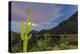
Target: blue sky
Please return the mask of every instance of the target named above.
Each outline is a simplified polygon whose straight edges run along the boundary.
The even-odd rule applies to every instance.
[[[22,21],[23,21],[25,25],[25,21],[27,14],[27,10],[29,7],[31,11],[31,15],[30,18],[32,21],[33,25],[32,29],[34,30],[38,30],[39,31],[43,29],[49,29],[53,28],[59,24],[61,22],[65,20],[66,20],[76,12],[78,8],[77,5],[72,5],[58,4],[54,4],[40,3],[34,3],[20,2],[16,1],[18,2],[12,2],[12,15],[10,16],[12,16],[11,20],[12,18],[11,25],[11,30],[15,32],[19,32],[20,28],[19,29],[20,25],[19,25],[21,20]]]

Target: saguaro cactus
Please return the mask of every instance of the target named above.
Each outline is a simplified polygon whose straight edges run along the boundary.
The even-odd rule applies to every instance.
[[[28,7],[26,20],[26,25],[24,25],[24,24],[21,20],[20,25],[21,37],[22,42],[23,40],[23,52],[29,51],[28,50],[28,41],[31,37],[31,36],[30,32],[32,28],[32,23],[30,19],[30,9]]]

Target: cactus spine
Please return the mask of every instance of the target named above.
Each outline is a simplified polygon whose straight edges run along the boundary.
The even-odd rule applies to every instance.
[[[31,37],[30,30],[31,32],[32,27],[32,23],[30,19],[30,9],[28,7],[26,20],[26,25],[24,27],[24,24],[21,20],[20,25],[20,29],[21,35],[21,39],[23,42],[23,52],[29,51],[28,50],[28,41]]]

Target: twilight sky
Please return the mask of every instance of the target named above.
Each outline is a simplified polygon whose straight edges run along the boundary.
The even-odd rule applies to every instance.
[[[71,5],[59,4],[55,4],[41,3],[33,3],[23,2],[13,1],[12,4],[11,9],[12,7],[11,15],[12,13],[11,17],[12,15],[11,21],[12,19],[11,24],[11,30],[15,32],[19,32],[20,27],[19,29],[20,26],[19,23],[20,25],[20,21],[24,21],[24,25],[25,24],[25,20],[27,15],[27,9],[30,8],[31,12],[31,14],[30,19],[31,19],[33,24],[33,28],[31,28],[35,30],[50,29],[56,26],[61,22],[64,20],[66,20],[77,11],[78,8],[77,5]]]

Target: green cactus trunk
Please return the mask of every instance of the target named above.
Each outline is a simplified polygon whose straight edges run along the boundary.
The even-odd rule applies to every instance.
[[[27,50],[27,42],[25,40],[23,43],[23,51],[26,52]]]
[[[23,52],[29,51],[28,50],[28,40],[24,40],[26,41],[23,41]]]
[[[21,35],[21,39],[23,42],[23,52],[27,52],[28,50],[28,42],[31,37],[30,30],[31,32],[32,27],[32,23],[30,19],[30,9],[28,9],[28,13],[26,14],[28,14],[26,20],[26,25],[25,27],[22,21],[20,23],[20,29]],[[30,24],[29,25],[29,23],[30,23]]]

